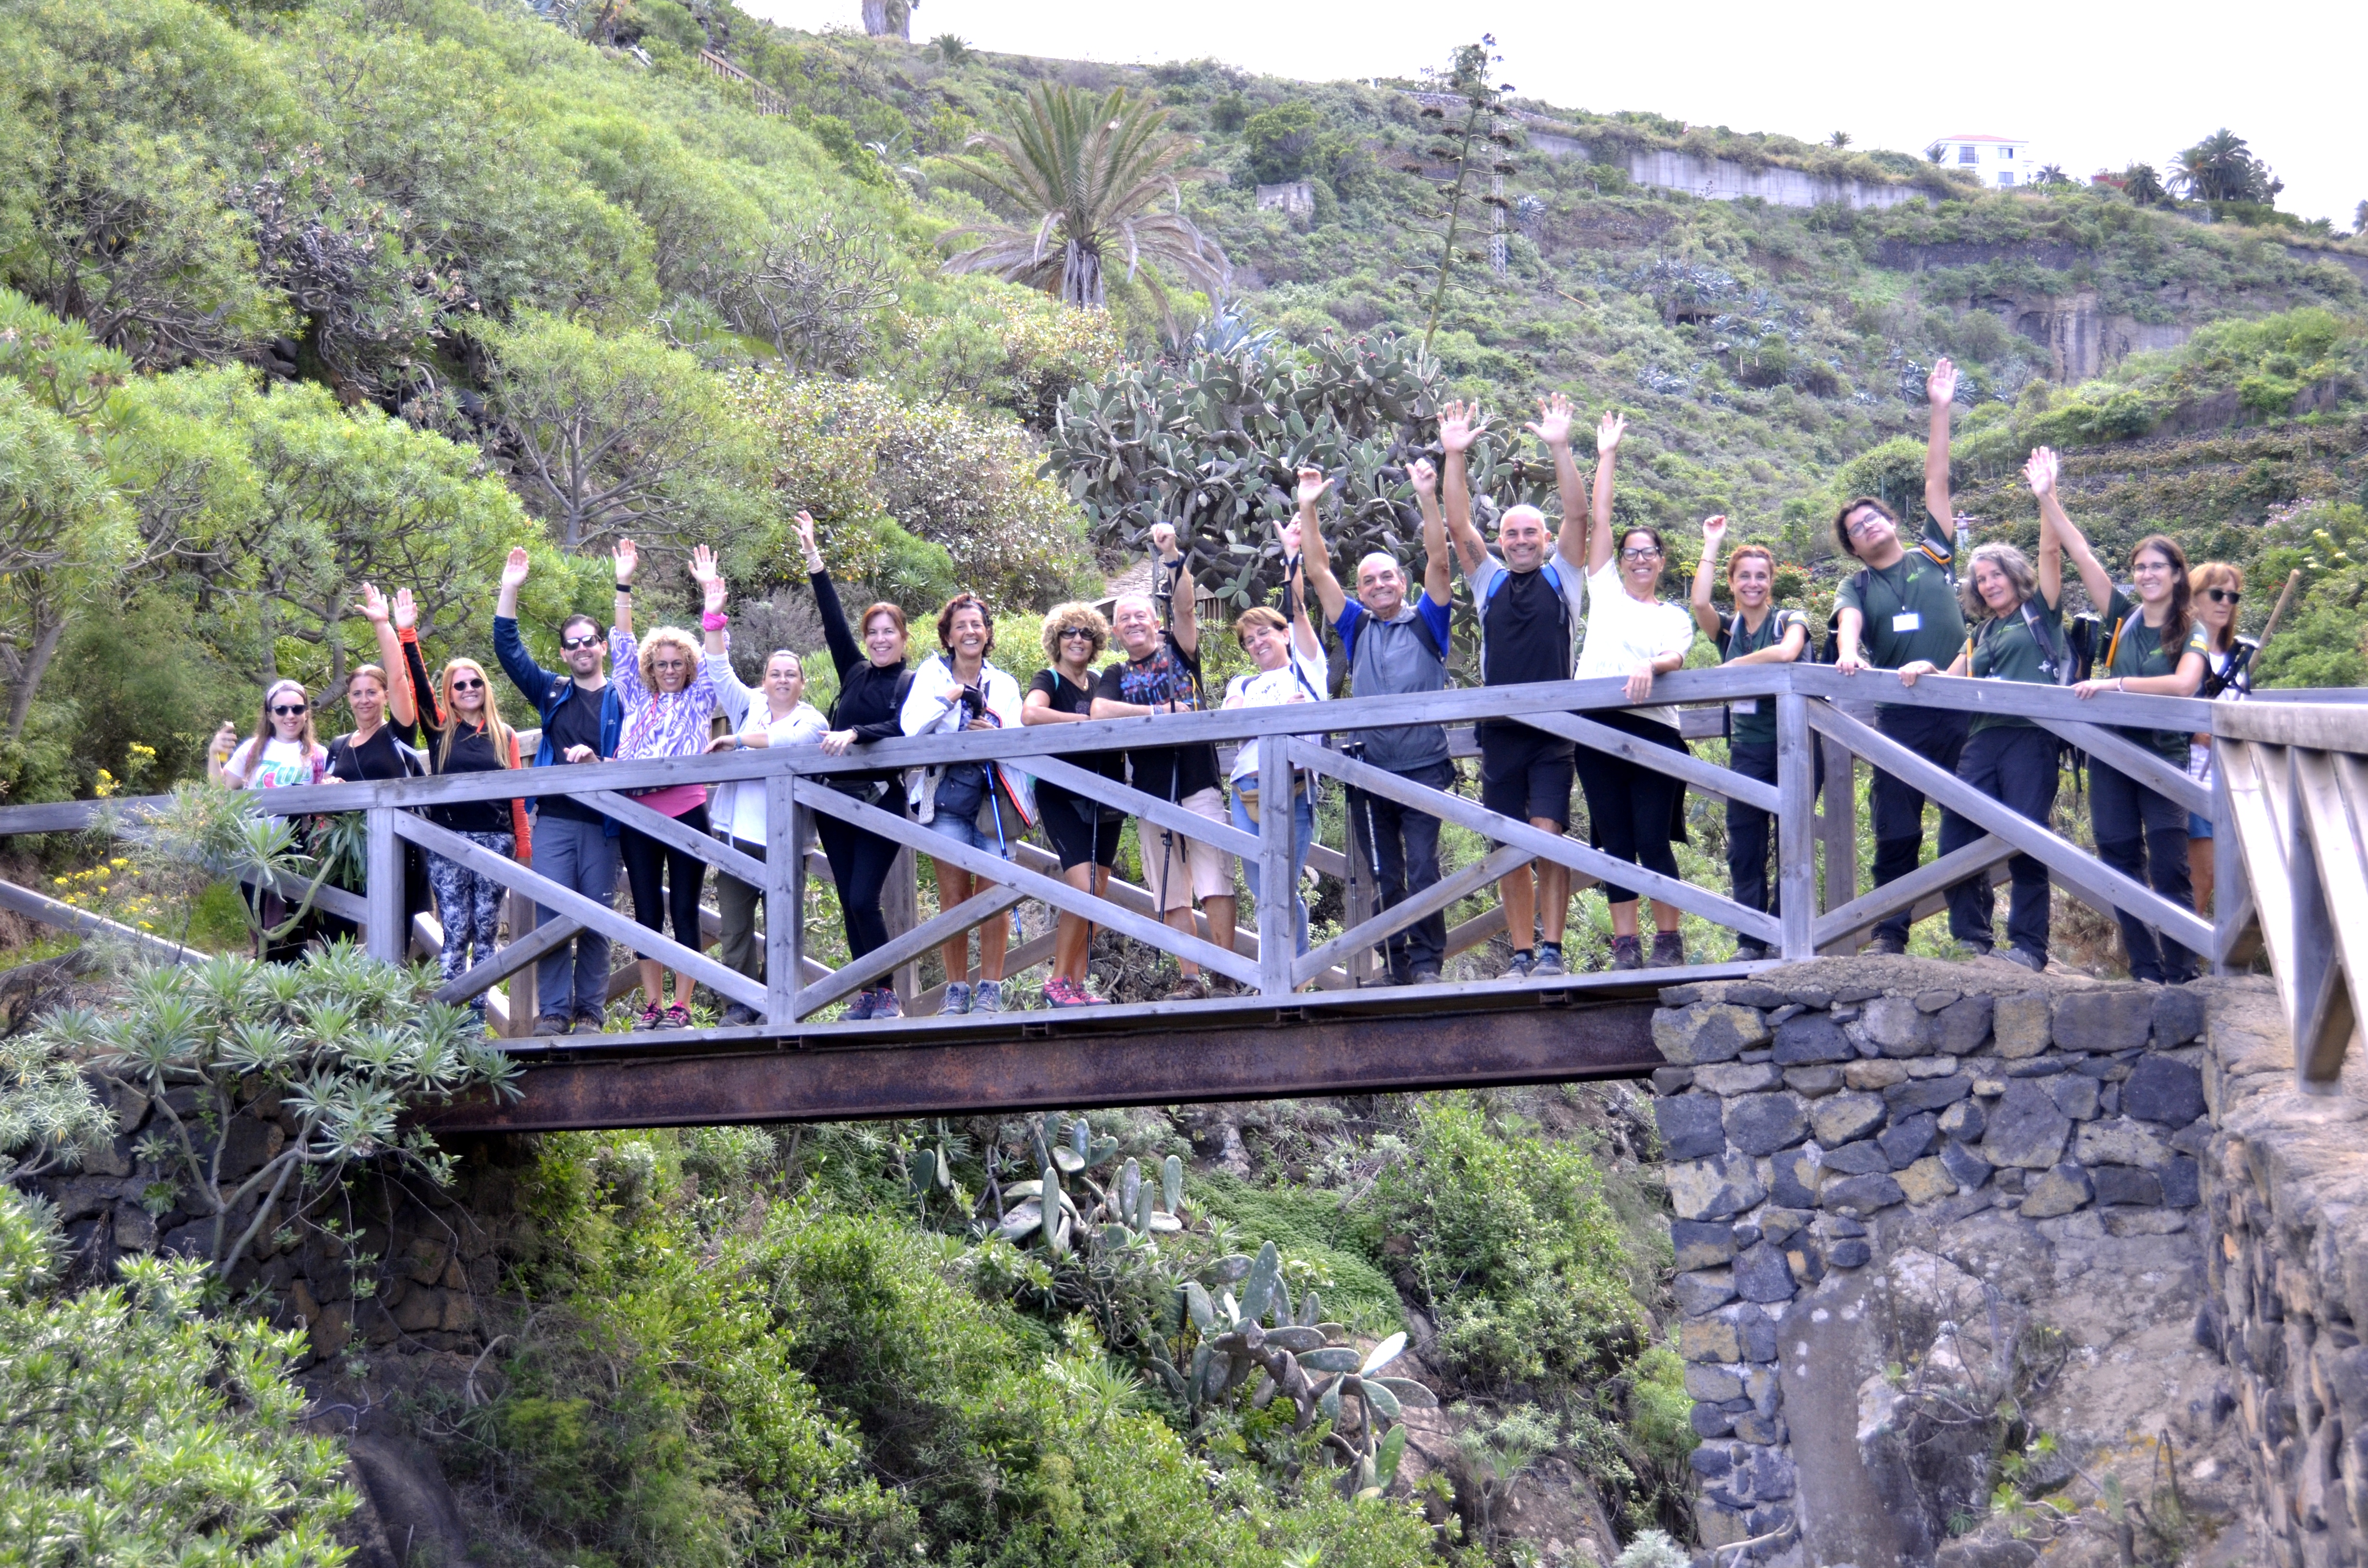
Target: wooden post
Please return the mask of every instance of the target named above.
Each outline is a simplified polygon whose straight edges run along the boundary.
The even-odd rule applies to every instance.
[[[539,1016],[539,963],[529,964],[513,973],[507,983],[507,997],[513,1038],[529,1037]],[[509,941],[514,943],[531,935],[534,927],[532,901],[512,889],[505,894]]]
[[[2219,744],[2215,739],[2213,765],[2213,807],[2214,836],[2211,853],[2214,860],[2214,971],[2220,974],[2241,973],[2248,965],[2238,951],[2240,928],[2252,917],[2252,900],[2225,768],[2216,752]]]
[[[1775,698],[1780,801],[1777,815],[1778,875],[1777,886],[1782,931],[1782,956],[1789,961],[1802,961],[1815,958],[1815,853],[1816,739],[1808,726],[1805,697],[1785,692]]]
[[[911,930],[917,922],[917,868],[911,846],[902,846],[890,870],[883,890],[882,904],[887,933],[893,938]],[[891,983],[902,1004],[908,1003],[918,993],[918,960],[896,968]]]
[[[1361,816],[1354,795],[1344,789],[1344,797],[1349,872],[1346,902],[1346,927],[1351,929],[1383,913],[1377,870],[1368,848],[1368,835],[1372,823],[1370,798]],[[1368,943],[1347,955],[1346,967],[1353,988],[1387,983],[1387,972],[1376,965],[1374,947]]]
[[[1819,904],[1819,913],[1829,912],[1849,903],[1857,896],[1856,757],[1842,744],[1829,737],[1819,736],[1816,743],[1824,748],[1825,770],[1822,808],[1817,818],[1817,840],[1823,850],[1824,879]]]
[[[366,816],[365,896],[368,907],[365,937],[367,955],[385,962],[401,963],[407,958],[408,934],[404,914],[404,869],[403,846],[395,832],[393,810],[381,807],[369,810]]]
[[[767,842],[765,899],[764,970],[768,991],[767,1023],[777,1029],[790,1029],[796,1022],[794,1002],[801,984],[803,955],[804,858],[802,848],[805,835],[804,812],[794,798],[795,775],[785,771],[765,779]]]
[[[1295,826],[1292,764],[1294,738],[1274,734],[1262,743],[1259,767],[1260,812],[1258,876],[1260,992],[1272,997],[1290,994],[1296,937],[1292,859]]]

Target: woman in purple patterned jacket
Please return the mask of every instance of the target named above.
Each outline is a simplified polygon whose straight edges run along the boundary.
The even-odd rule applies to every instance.
[[[625,716],[616,760],[631,761],[700,755],[707,744],[718,694],[696,638],[678,627],[660,626],[638,642],[633,633],[632,585],[640,560],[633,541],[621,538],[615,548],[616,597],[610,641],[611,665]],[[700,894],[706,863],[624,824],[619,841],[638,923],[659,932],[670,910],[674,940],[695,951],[700,950]],[[689,1025],[694,980],[677,969],[673,1004],[665,1005],[662,962],[643,955],[639,960],[643,1005],[636,1025],[643,1029],[678,1028]],[[675,819],[702,836],[709,835],[708,791],[703,785],[684,784],[635,792],[637,802]],[[710,602],[705,619],[723,624],[721,576],[706,586]]]

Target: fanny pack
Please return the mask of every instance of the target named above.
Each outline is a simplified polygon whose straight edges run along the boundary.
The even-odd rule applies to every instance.
[[[861,780],[833,776],[824,779],[826,788],[867,804],[877,804],[883,799],[892,785],[888,780]]]
[[[1249,776],[1234,783],[1235,793],[1253,824],[1260,823],[1258,781],[1256,776]],[[1310,775],[1304,770],[1293,770],[1293,801],[1307,792]]]

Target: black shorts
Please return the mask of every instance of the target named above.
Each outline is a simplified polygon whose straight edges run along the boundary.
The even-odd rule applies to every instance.
[[[1477,735],[1481,759],[1481,804],[1498,814],[1523,820],[1544,819],[1567,828],[1575,771],[1573,743],[1522,726],[1500,729],[1482,727]]]
[[[1064,871],[1090,862],[1109,869],[1114,862],[1124,823],[1124,817],[1104,812],[1098,803],[1049,785],[1039,784],[1037,794],[1041,820]]]

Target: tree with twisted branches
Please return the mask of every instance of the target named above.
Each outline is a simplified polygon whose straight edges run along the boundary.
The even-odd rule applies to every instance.
[[[983,242],[944,263],[950,272],[988,272],[1042,290],[1078,308],[1098,308],[1107,304],[1107,267],[1122,256],[1129,281],[1140,276],[1164,311],[1168,301],[1160,268],[1170,268],[1188,284],[1216,296],[1230,278],[1230,266],[1221,250],[1183,214],[1179,182],[1209,172],[1187,164],[1194,149],[1190,139],[1167,131],[1167,110],[1121,87],[1099,98],[1070,86],[1038,84],[1001,132],[981,133],[966,143],[983,154],[948,160],[996,191],[1026,215],[1016,222],[973,224],[958,230]]]

